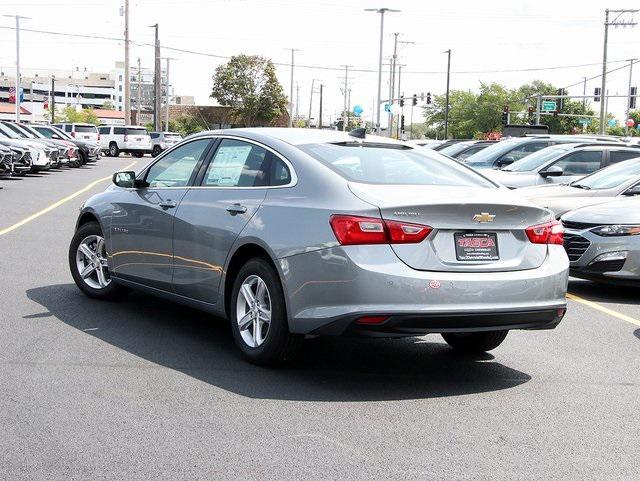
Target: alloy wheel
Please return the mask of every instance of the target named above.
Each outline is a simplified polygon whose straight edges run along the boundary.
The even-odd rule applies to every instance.
[[[258,347],[263,344],[268,335],[271,321],[271,315],[272,309],[271,298],[266,284],[262,278],[256,275],[249,275],[242,283],[237,297],[236,308],[236,317],[240,333],[243,340],[249,347]]]
[[[76,254],[76,264],[78,273],[86,285],[94,289],[103,289],[109,285],[111,280],[108,270],[106,248],[103,236],[91,235],[84,238],[78,246]]]

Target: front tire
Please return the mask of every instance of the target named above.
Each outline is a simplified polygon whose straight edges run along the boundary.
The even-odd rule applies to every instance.
[[[289,333],[283,289],[275,269],[265,259],[255,258],[248,261],[240,270],[234,282],[229,310],[234,341],[246,359],[255,364],[262,365],[276,365],[294,359],[299,352],[302,342],[302,336]]]
[[[441,337],[456,351],[465,354],[480,354],[494,349],[500,345],[507,336],[508,330],[501,331],[493,331],[469,333],[443,333]]]
[[[89,297],[106,300],[112,300],[120,297],[127,292],[127,288],[116,283],[112,280],[108,269],[106,247],[102,231],[98,223],[91,222],[83,225],[77,230],[72,239],[69,249],[69,265],[73,279],[80,290]]]
[[[120,151],[117,144],[115,142],[111,142],[109,145],[109,155],[113,157],[118,157],[120,153]]]

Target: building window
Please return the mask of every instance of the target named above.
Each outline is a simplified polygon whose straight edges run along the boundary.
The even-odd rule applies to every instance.
[[[119,96],[119,101],[121,104],[122,100],[122,96]]]
[[[120,83],[119,87],[119,91],[122,92],[122,86]]]
[[[121,75],[119,75],[119,81],[122,82],[123,76]]]

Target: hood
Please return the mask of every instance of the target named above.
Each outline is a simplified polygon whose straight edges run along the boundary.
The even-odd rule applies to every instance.
[[[9,145],[21,147],[26,148],[33,148],[41,150],[50,149],[50,148],[45,146],[45,145],[40,143],[34,142],[28,139],[10,139],[2,139],[1,142],[5,145]]]
[[[580,223],[605,225],[618,224],[640,224],[640,198],[628,198],[620,200],[611,201],[586,207],[579,208],[568,213],[562,216],[563,220]]]

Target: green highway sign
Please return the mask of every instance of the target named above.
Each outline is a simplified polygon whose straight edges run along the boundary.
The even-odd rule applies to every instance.
[[[586,126],[591,124],[591,120],[589,119],[579,119],[578,121],[581,125]]]
[[[545,111],[555,111],[557,107],[556,106],[556,101],[552,100],[546,100],[542,102],[542,110]]]

